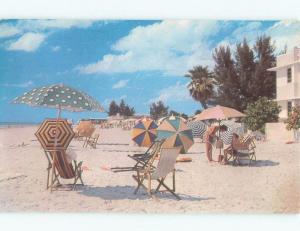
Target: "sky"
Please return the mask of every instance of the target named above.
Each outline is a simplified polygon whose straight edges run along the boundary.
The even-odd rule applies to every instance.
[[[149,104],[161,100],[172,110],[191,115],[197,110],[201,108],[200,104],[191,98],[187,89],[188,79],[184,77],[188,70],[197,65],[203,65],[213,69],[214,65],[212,54],[213,49],[221,45],[228,45],[234,49],[234,45],[246,38],[251,45],[259,35],[271,35],[278,54],[286,45],[290,51],[294,46],[300,46],[300,21],[291,20],[261,21],[231,21],[207,20],[117,20],[0,20],[0,122],[39,122],[48,117],[55,117],[57,112],[53,109],[39,108],[33,108],[27,105],[9,103],[12,99],[34,88],[60,83],[82,90],[94,98],[107,110],[112,99],[118,102],[123,98],[129,105],[134,107],[137,114],[149,114]],[[104,118],[108,114],[95,112],[88,112],[74,113],[63,111],[62,117],[77,120],[81,118]]]

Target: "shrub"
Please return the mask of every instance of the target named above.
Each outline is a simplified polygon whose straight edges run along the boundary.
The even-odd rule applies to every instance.
[[[277,122],[279,117],[279,113],[281,110],[276,101],[273,101],[269,100],[265,97],[260,97],[257,101],[253,103],[249,103],[244,113],[248,116],[242,119],[242,120],[245,124],[247,128],[253,131],[260,131],[264,133],[265,133],[265,124],[268,122]]]

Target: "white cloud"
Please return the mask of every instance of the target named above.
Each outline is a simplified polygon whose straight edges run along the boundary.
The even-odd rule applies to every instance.
[[[21,35],[18,40],[14,42],[9,45],[7,50],[13,51],[18,50],[31,51],[29,52],[35,51],[46,38],[45,33],[50,34],[60,29],[81,28],[87,28],[91,26],[94,22],[93,20],[19,20],[15,23],[0,23],[0,38],[7,38],[16,35]],[[103,22],[104,25],[108,22]]]
[[[275,46],[278,52],[284,49],[285,45],[287,45],[290,51],[294,46],[300,46],[300,21],[294,20],[284,20],[276,23],[272,26],[266,29],[262,26],[264,25],[260,22],[248,22],[234,30],[229,36],[225,37],[223,41],[216,46],[223,45],[228,45],[232,48],[235,49],[236,42],[241,42],[245,37],[249,43],[253,45],[257,37],[264,34],[271,37],[273,42],[275,42]]]
[[[147,26],[139,26],[130,31],[128,35],[117,41],[112,47],[112,52],[103,56],[99,61],[83,66],[75,68],[84,74],[101,73],[131,73],[141,71],[161,71],[165,74],[181,76],[185,74],[187,70],[196,65],[207,65],[211,67],[214,65],[212,57],[212,49],[217,46],[227,44],[234,49],[236,42],[241,42],[245,37],[252,45],[258,36],[265,34],[271,36],[276,43],[277,51],[281,51],[286,43],[289,49],[296,45],[300,46],[300,21],[281,21],[268,28],[260,21],[243,21],[238,26],[236,22],[226,21],[166,20]],[[218,43],[215,42],[216,37],[226,33],[236,27],[231,33]]]
[[[289,50],[293,49],[294,45],[300,47],[300,21],[294,20],[285,20],[276,23],[271,27],[268,29],[266,33],[272,37],[275,42],[276,47],[278,51],[283,50],[285,45],[287,45]]]
[[[168,20],[146,26],[139,26],[135,28],[126,36],[120,39],[111,49],[118,54],[107,54],[98,62],[77,68],[83,73],[89,74],[94,73],[109,73],[145,71],[161,71],[167,74],[184,75],[186,70],[201,62],[205,65],[210,65],[212,62],[208,39],[216,34],[219,26],[217,21],[175,20]]]
[[[21,88],[25,88],[29,87],[33,85],[33,83],[30,79],[29,81],[23,83],[15,84],[10,84],[6,83],[2,84],[2,86],[7,87],[14,87]]]
[[[28,52],[30,52],[34,51],[39,48],[39,47],[42,43],[46,37],[44,34],[38,33],[33,33],[29,32],[20,37],[19,39],[11,43],[10,44],[7,48],[9,50],[20,50]]]
[[[6,24],[0,24],[0,38],[4,38],[13,36],[18,34],[22,31],[21,30],[17,28],[12,25],[8,24],[4,23]]]
[[[163,89],[159,91],[157,97],[153,98],[148,101],[149,104],[154,102],[163,101],[164,103],[177,102],[187,101],[192,99],[190,95],[189,96],[189,91],[187,90],[187,86],[186,84],[182,84],[179,82],[176,83],[176,84]]]
[[[128,80],[121,80],[119,81],[112,86],[113,89],[118,89],[126,87],[128,82],[130,81]]]
[[[50,49],[54,52],[56,52],[60,50],[60,46],[54,46]]]

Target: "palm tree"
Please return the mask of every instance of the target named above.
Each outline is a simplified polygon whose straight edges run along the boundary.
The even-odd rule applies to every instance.
[[[191,82],[187,86],[191,96],[197,101],[199,101],[202,105],[205,110],[207,107],[207,101],[212,97],[214,93],[213,89],[214,87],[214,82],[215,84],[213,73],[209,71],[207,66],[203,67],[204,66],[196,66],[191,70],[189,70],[185,77],[191,78]]]

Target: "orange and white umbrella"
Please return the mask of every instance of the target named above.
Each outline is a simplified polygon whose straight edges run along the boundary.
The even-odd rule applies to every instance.
[[[158,130],[158,138],[161,139],[165,139],[164,143],[163,143],[162,147],[169,148],[182,146],[182,148],[181,152],[186,153],[191,146],[192,146],[194,142],[193,139],[192,130],[188,128],[183,118],[176,116],[171,116],[167,118],[163,120],[163,121],[159,126],[157,130]]]
[[[132,132],[132,140],[140,146],[148,147],[153,143],[157,136],[157,126],[155,122],[151,119],[142,119],[133,127]]]

